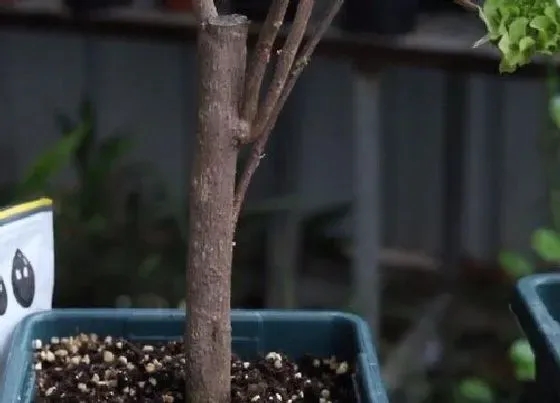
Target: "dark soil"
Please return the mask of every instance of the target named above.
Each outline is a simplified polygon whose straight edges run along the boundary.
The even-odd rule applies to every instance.
[[[148,402],[177,403],[184,402],[184,358],[182,341],[178,341],[143,344],[110,337],[100,338],[95,334],[82,334],[76,337],[53,338],[46,344],[38,340],[34,341],[34,368],[36,375],[36,403],[51,402],[85,403],[108,402]],[[284,355],[272,352],[257,360],[244,361],[234,356],[232,360],[231,376],[232,384],[232,403],[258,402],[319,403],[355,403],[352,372],[347,361],[338,362],[335,357],[327,358],[304,357],[296,363]]]

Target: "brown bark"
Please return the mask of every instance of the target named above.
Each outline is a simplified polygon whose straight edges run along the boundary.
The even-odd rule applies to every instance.
[[[242,112],[243,118],[250,124],[252,124],[257,112],[261,88],[265,73],[269,62],[272,49],[278,33],[283,23],[289,2],[285,0],[274,0],[272,3],[266,19],[261,29],[254,54],[248,67],[244,96],[244,102]],[[239,139],[243,142],[249,142],[249,139]]]
[[[248,20],[241,16],[211,16],[201,22],[198,39],[199,97],[197,139],[190,188],[190,214],[189,243],[186,290],[187,315],[185,336],[186,364],[186,391],[188,401],[194,403],[227,403],[230,399],[230,375],[231,337],[230,304],[232,249],[234,230],[232,219],[238,150],[236,138],[242,136],[247,124],[241,124],[239,113],[245,73]]]
[[[281,55],[287,53],[289,56],[279,58],[276,68],[275,76],[257,116],[249,134],[249,142],[253,142],[250,158],[247,162],[241,175],[235,193],[233,222],[237,223],[243,202],[251,180],[261,161],[270,134],[275,125],[280,113],[303,70],[309,62],[316,47],[341,8],[345,0],[332,0],[332,4],[322,18],[307,42],[298,53],[295,62],[292,53],[299,48],[303,38],[300,33],[302,23],[305,28],[310,15],[308,7],[313,4],[302,0],[298,7],[294,23],[282,50]],[[282,85],[276,85],[275,80],[282,81]],[[289,69],[288,74],[284,76],[285,68]]]
[[[218,16],[213,0],[193,0],[194,9],[199,25],[198,48],[199,74],[199,101],[197,139],[193,169],[191,173],[189,247],[186,289],[187,316],[185,334],[186,368],[186,399],[192,403],[227,403],[230,399],[231,323],[230,314],[231,272],[233,239],[239,211],[250,179],[255,170],[271,130],[288,96],[317,43],[336,14],[343,0],[333,0],[332,8],[302,51],[298,53],[315,0],[300,0],[296,16],[277,63],[273,80],[263,101],[259,106],[260,88],[274,42],[286,11],[288,0],[274,0],[258,41],[257,47],[246,77],[246,63],[248,20],[241,16]],[[252,157],[236,190],[236,165],[239,146],[254,141]]]

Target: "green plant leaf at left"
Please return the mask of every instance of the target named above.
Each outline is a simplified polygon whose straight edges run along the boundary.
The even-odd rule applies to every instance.
[[[88,130],[87,125],[80,125],[66,136],[62,137],[54,145],[38,158],[34,164],[29,168],[23,180],[20,184],[16,193],[18,199],[31,197],[41,193],[45,192],[50,180],[71,163],[76,151],[79,147]]]
[[[556,231],[543,228],[541,229],[537,229],[533,234],[531,242],[532,247],[539,256],[542,259],[548,262],[555,262],[560,261],[560,235]]]
[[[498,257],[500,266],[510,275],[515,278],[519,278],[533,273],[534,271],[533,265],[528,261],[525,257],[518,253],[510,251],[501,251]]]
[[[458,394],[459,400],[464,401],[475,403],[490,403],[494,402],[494,395],[490,385],[483,380],[478,378],[468,378],[461,381],[458,387]]]
[[[527,381],[534,380],[535,376],[535,359],[534,354],[527,340],[525,339],[518,339],[511,345],[509,354],[514,366],[515,375],[518,381]]]
[[[118,163],[133,149],[134,143],[131,135],[124,133],[115,133],[100,143],[96,151],[94,160],[90,167],[90,175],[94,177],[98,180],[106,179],[110,172],[114,171],[117,167]]]
[[[554,123],[556,127],[556,128],[560,129],[560,97],[559,95],[555,95],[550,98],[549,103],[549,115],[551,119]]]

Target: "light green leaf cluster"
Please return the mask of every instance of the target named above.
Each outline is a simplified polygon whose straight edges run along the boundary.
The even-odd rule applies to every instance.
[[[494,402],[494,395],[491,387],[484,380],[477,378],[468,378],[461,381],[458,387],[458,391],[457,396],[455,400],[460,402],[477,403],[490,403]]]
[[[486,0],[483,6],[479,8],[479,13],[488,30],[487,39],[498,46],[501,54],[500,72],[513,72],[519,67],[528,63],[534,55],[543,55],[550,56],[555,54],[560,48],[560,8],[556,0]]]
[[[532,233],[531,243],[532,249],[537,253],[538,257],[548,264],[557,264],[560,260],[560,235],[557,231],[545,228],[539,228]],[[507,271],[512,277],[517,278],[523,277],[532,274],[535,270],[534,265],[522,255],[518,253],[510,251],[501,251],[498,258],[501,267]]]
[[[534,354],[527,340],[525,339],[519,339],[514,342],[510,348],[509,354],[512,361],[513,361],[516,379],[522,381],[530,381],[535,379],[535,359]]]

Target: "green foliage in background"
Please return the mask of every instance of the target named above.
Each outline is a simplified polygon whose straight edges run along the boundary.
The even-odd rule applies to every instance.
[[[0,205],[9,205],[42,196],[54,199],[56,273],[54,305],[58,307],[177,307],[184,300],[185,232],[188,222],[185,199],[169,197],[163,178],[158,177],[153,166],[134,161],[132,156],[135,146],[133,134],[117,130],[110,133],[99,133],[96,112],[91,103],[86,99],[79,106],[75,117],[61,114],[55,116],[61,136],[31,163],[18,183],[0,183]],[[276,201],[272,203],[245,208],[236,239],[238,247],[234,262],[233,279],[234,304],[241,305],[248,291],[247,278],[254,278],[255,268],[261,269],[264,264],[265,237],[267,221],[263,219],[270,211],[279,208]],[[264,286],[253,280],[251,286],[261,292]],[[61,174],[70,174],[71,180],[61,181]]]
[[[466,378],[460,382],[457,388],[455,396],[455,403],[490,403],[494,402],[494,394],[492,389],[484,380],[477,378]]]
[[[531,347],[526,339],[518,339],[511,345],[509,353],[511,359],[514,364],[514,369],[516,378],[521,381],[530,381],[535,379],[535,362],[533,353]]]
[[[499,264],[515,279],[537,272],[537,267],[534,262],[536,260],[546,267],[558,265],[560,261],[560,147],[560,100],[558,80],[556,73],[552,72],[549,76],[548,84],[549,92],[549,103],[548,107],[549,119],[553,127],[544,133],[540,140],[540,149],[547,182],[547,198],[551,226],[536,229],[531,236],[530,244],[535,256],[528,257],[522,254],[512,251],[502,251],[499,255]],[[535,358],[528,341],[524,339],[518,339],[511,345],[509,353],[516,378],[521,381],[529,381],[535,378]]]
[[[56,261],[55,306],[144,306],[159,307],[174,306],[183,296],[183,279],[185,255],[181,232],[160,179],[153,176],[154,169],[143,164],[133,163],[130,156],[134,143],[130,134],[117,131],[101,138],[96,129],[96,115],[91,103],[86,100],[80,106],[76,121],[65,115],[57,115],[61,137],[28,168],[21,182],[11,186],[4,186],[1,196],[4,205],[41,196],[52,197],[55,208],[55,250]],[[75,178],[70,184],[61,184],[58,175],[65,171],[73,173]]]
[[[560,8],[555,0],[486,0],[482,6],[478,7],[479,15],[486,25],[488,33],[480,42],[490,41],[496,45],[500,51],[501,55],[500,72],[513,72],[519,67],[529,63],[532,57],[536,55],[550,56],[557,53],[560,43]]]
[[[556,72],[552,71],[548,79],[549,97],[548,114],[549,120],[552,125],[551,129],[544,132],[540,139],[540,152],[547,183],[547,198],[549,214],[550,227],[537,228],[531,235],[530,244],[533,255],[529,256],[514,251],[506,250],[499,252],[499,264],[514,280],[534,273],[538,271],[536,260],[546,267],[555,266],[560,262],[560,102],[560,85]],[[523,382],[535,380],[535,357],[527,339],[519,338],[512,343],[509,350],[509,355],[516,379]],[[467,378],[461,382],[457,388],[456,403],[477,403],[494,402],[490,386],[484,380],[477,378]]]

